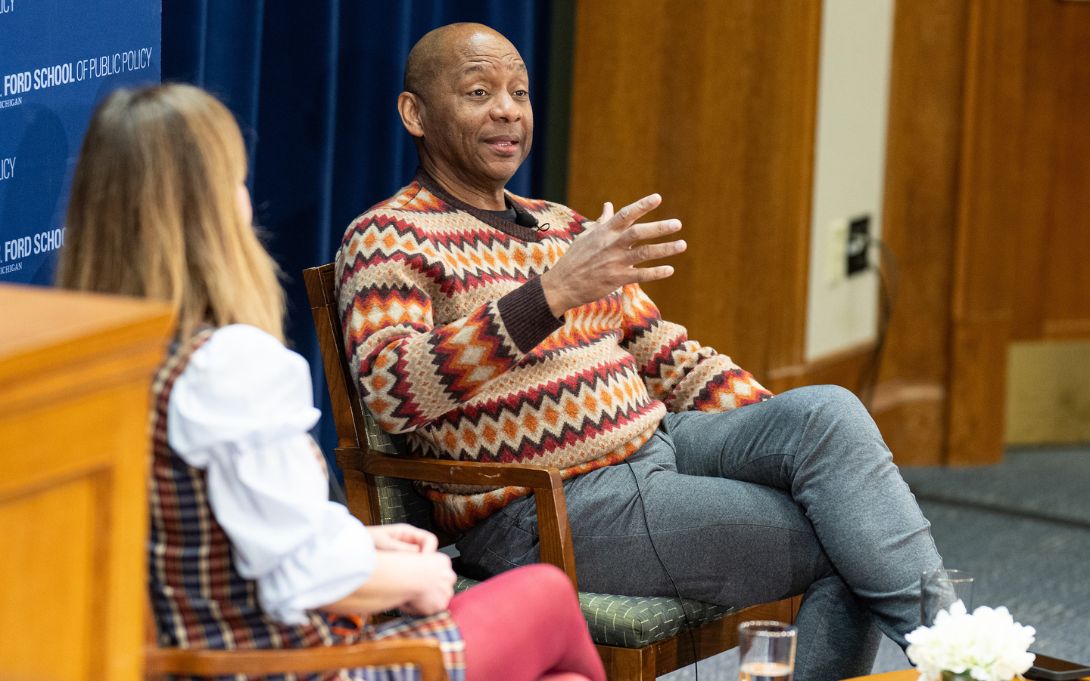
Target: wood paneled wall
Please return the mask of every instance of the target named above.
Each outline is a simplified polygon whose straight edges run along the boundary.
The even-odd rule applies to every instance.
[[[653,191],[665,197],[657,216],[681,218],[689,252],[672,260],[677,272],[671,279],[646,286],[667,317],[685,324],[693,337],[732,354],[741,364],[764,378],[772,370],[799,365],[802,359],[805,321],[813,147],[821,12],[819,1],[771,2],[764,0],[670,2],[666,0],[605,0],[577,4],[570,141],[568,199],[571,206],[596,218],[604,200],[619,206]]]
[[[876,403],[878,423],[911,462],[965,464],[997,462],[1002,456],[1007,355],[1012,341],[1090,336],[1090,240],[1090,131],[1085,112],[1090,110],[1090,5],[1046,0],[975,1],[919,0],[897,4],[892,75],[884,237],[901,263],[902,285]]]
[[[999,3],[977,0],[971,3],[962,156],[952,318],[948,462],[973,463],[998,459],[1002,449],[1004,395],[1008,346],[1013,339],[1090,336],[1090,237],[1090,126],[1085,113],[1090,109],[1090,5],[1052,0],[1015,0]]]
[[[899,463],[940,463],[945,451],[946,410],[953,254],[958,208],[958,176],[962,139],[961,126],[968,6],[961,0],[917,0],[896,3],[891,70],[883,232],[882,237],[897,260],[899,294],[891,317],[887,343],[872,410]]]
[[[1090,4],[1045,0],[915,0],[896,3],[891,76],[883,237],[899,263],[900,287],[872,409],[899,463],[987,463],[1001,458],[1008,348],[1011,341],[1090,337],[1090,126]],[[728,352],[777,390],[816,379],[855,387],[866,346],[811,364],[803,363],[813,149],[821,23],[820,1],[777,2],[753,1],[671,3],[664,0],[593,0],[577,4],[568,194],[570,205],[594,216],[605,199],[620,204],[656,190],[665,196],[659,215],[681,217],[691,250],[677,260],[674,278],[647,287],[667,317],[688,325],[692,336]]]

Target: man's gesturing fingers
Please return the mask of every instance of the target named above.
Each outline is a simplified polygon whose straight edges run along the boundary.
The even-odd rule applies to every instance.
[[[686,250],[687,245],[684,240],[676,240],[671,242],[652,244],[644,244],[630,248],[630,262],[634,265],[649,260],[659,259],[678,254]]]
[[[614,216],[614,212],[612,203],[607,201],[603,205],[602,214],[595,223],[601,225],[608,221]]]
[[[613,229],[621,230],[630,226],[637,220],[659,206],[662,200],[660,194],[654,193],[625,206],[619,211],[612,215],[604,224]],[[604,219],[606,211],[602,212]]]
[[[605,203],[598,227],[586,230],[572,241],[564,254],[540,279],[545,299],[553,315],[559,317],[570,309],[602,297],[628,284],[665,278],[673,274],[673,268],[668,266],[641,268],[635,266],[644,261],[667,257],[682,252],[686,244],[680,240],[664,243],[641,243],[671,234],[681,229],[681,221],[673,219],[637,224],[636,221],[660,205],[661,196],[652,194],[624,207],[614,215],[611,204]]]
[[[624,231],[618,239],[621,247],[632,248],[635,243],[659,238],[679,231],[682,226],[681,220],[673,219],[658,221],[633,225]]]
[[[668,278],[674,273],[674,267],[667,265],[646,268],[639,268],[635,269],[636,275],[636,282],[641,284],[651,281]]]

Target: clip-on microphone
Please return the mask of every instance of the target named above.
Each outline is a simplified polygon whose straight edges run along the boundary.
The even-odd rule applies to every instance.
[[[549,228],[549,223],[544,223],[539,226],[539,222],[535,216],[522,208],[516,203],[512,201],[511,204],[515,212],[515,219],[514,221],[517,225],[538,231],[547,231]]]

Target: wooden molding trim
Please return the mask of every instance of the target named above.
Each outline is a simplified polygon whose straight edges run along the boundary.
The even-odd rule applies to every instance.
[[[1090,319],[1052,319],[1043,321],[1043,329],[1042,338],[1050,340],[1083,339],[1090,338]]]
[[[766,380],[761,381],[773,392],[781,392],[794,388],[808,385],[831,384],[840,385],[849,389],[858,394],[862,373],[874,351],[874,342],[865,342],[825,356],[806,362],[773,368],[767,374]]]

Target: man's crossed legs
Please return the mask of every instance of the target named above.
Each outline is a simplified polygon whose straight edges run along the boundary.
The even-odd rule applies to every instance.
[[[882,631],[903,647],[905,634],[919,624],[919,574],[942,565],[927,522],[900,475],[871,417],[851,392],[831,385],[791,390],[768,401],[722,414],[691,412],[667,415],[655,436],[625,463],[600,469],[566,482],[565,489],[581,590],[632,595],[675,596],[674,584],[682,596],[712,603],[743,606],[805,593],[798,619],[797,681],[841,678],[869,673]],[[538,560],[538,542],[533,497],[518,500],[473,529],[458,545],[467,567],[491,574]]]

